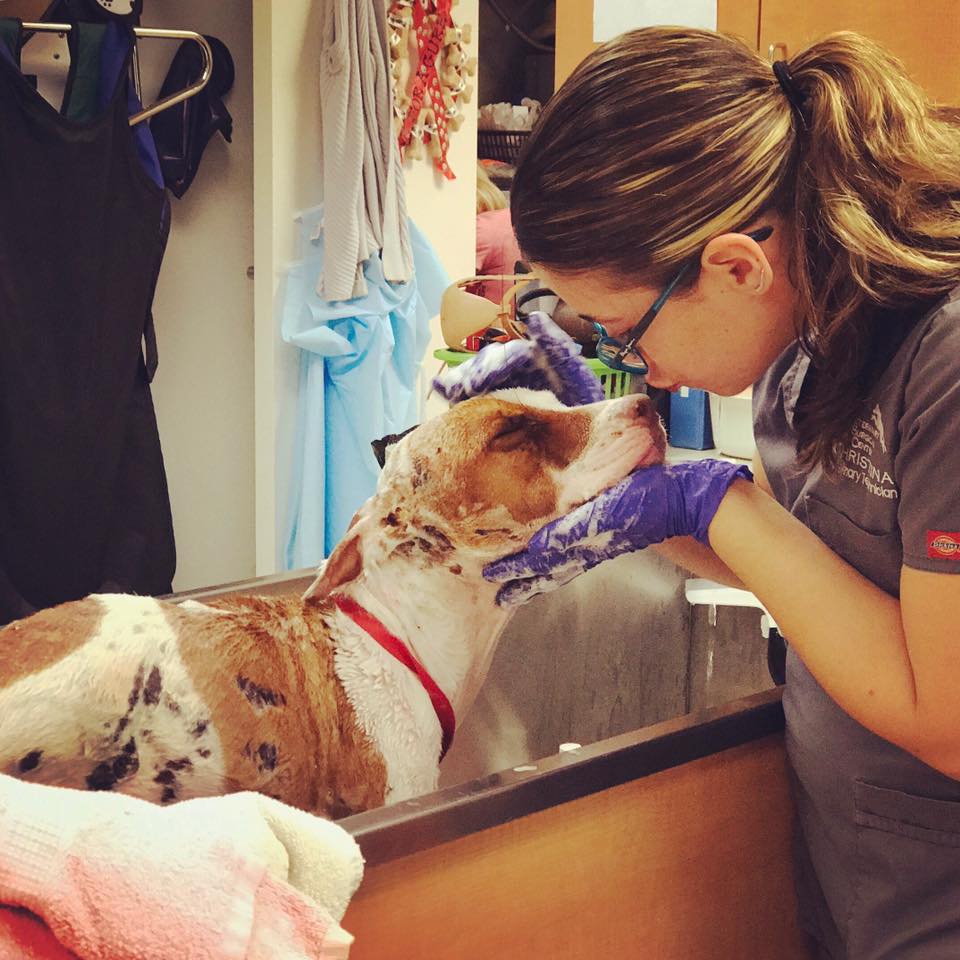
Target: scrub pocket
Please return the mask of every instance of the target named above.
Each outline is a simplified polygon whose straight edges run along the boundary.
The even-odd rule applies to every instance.
[[[848,960],[957,960],[960,956],[960,802],[931,799],[873,785],[858,779],[854,784],[857,872],[847,927]]]
[[[902,557],[902,546],[899,529],[895,527],[896,515],[889,517],[891,528],[885,532],[867,530],[849,518],[838,507],[819,499],[814,494],[807,494],[804,499],[802,515],[807,526],[831,549],[868,579],[892,596],[898,596]]]

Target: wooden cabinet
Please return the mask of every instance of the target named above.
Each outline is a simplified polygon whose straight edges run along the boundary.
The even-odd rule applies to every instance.
[[[790,849],[794,813],[787,783],[782,735],[776,733],[646,775],[636,755],[627,761],[633,777],[607,789],[582,787],[597,782],[578,759],[563,800],[554,800],[544,779],[520,781],[516,772],[458,787],[456,794],[437,794],[340,821],[357,838],[367,862],[363,881],[342,923],[357,938],[350,955],[353,960],[426,957],[448,960],[588,960],[624,957],[657,960],[811,960],[797,924]],[[585,749],[599,751],[604,770],[614,770],[618,758],[606,749],[640,735],[653,747],[659,732],[691,722],[683,720]],[[496,793],[496,814],[485,815],[484,788]],[[661,743],[662,756],[679,757],[678,747]],[[538,762],[542,778],[551,760]]]
[[[573,70],[597,45],[593,41],[593,0],[557,0],[556,5],[555,81],[555,89],[560,87]]]
[[[960,103],[960,0],[919,0],[911,4],[896,0],[763,0],[718,0],[718,30],[738,36],[767,56],[773,56],[773,45],[782,44],[775,56],[792,55],[821,36],[839,30],[851,30],[865,34],[882,44],[902,60],[908,73],[938,102],[956,106]],[[560,85],[573,69],[596,45],[592,42],[593,0],[557,0],[556,86]]]
[[[580,61],[598,45],[593,42],[593,0],[556,0],[556,36],[555,87],[559,87]],[[718,28],[721,32],[730,33],[743,38],[752,48],[756,48],[760,0],[718,0],[717,8]]]
[[[760,14],[759,49],[766,55],[773,44],[786,44],[787,55],[791,56],[824,34],[839,30],[852,30],[868,36],[882,44],[902,60],[908,73],[926,89],[929,95],[943,104],[960,105],[960,4],[955,0],[921,0],[908,4],[898,0],[783,0],[764,0]]]

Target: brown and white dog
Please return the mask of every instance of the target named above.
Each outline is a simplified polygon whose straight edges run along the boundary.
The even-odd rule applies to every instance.
[[[338,816],[435,790],[442,739],[475,698],[510,612],[495,605],[496,588],[481,577],[485,563],[520,549],[535,530],[643,466],[663,460],[664,431],[647,397],[637,395],[577,408],[564,408],[550,394],[511,389],[461,403],[408,434],[390,450],[376,493],[360,510],[352,526],[303,598],[232,596],[208,603],[172,603],[129,595],[98,595],[49,609],[0,629],[0,773],[49,784],[125,792],[160,803],[243,790],[257,790],[309,811]]]

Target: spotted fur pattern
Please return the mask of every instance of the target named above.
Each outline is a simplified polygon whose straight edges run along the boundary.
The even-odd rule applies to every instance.
[[[441,735],[437,716],[419,680],[349,619],[330,600],[335,592],[351,597],[406,643],[462,716],[477,694],[510,613],[495,604],[495,589],[481,575],[485,563],[517,549],[541,526],[663,452],[663,433],[645,398],[628,398],[569,410],[547,395],[520,390],[464,402],[405,437],[387,457],[380,485],[304,597],[229,596],[206,603],[170,603],[142,597],[103,594],[48,610],[0,629],[0,773],[49,784],[126,793],[159,803],[254,789],[304,809],[336,817],[426,792],[436,786]]]

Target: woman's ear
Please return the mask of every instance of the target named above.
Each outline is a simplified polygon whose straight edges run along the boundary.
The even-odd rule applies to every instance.
[[[718,289],[761,295],[769,289],[773,279],[773,270],[762,247],[752,238],[742,233],[728,233],[711,239],[705,248],[701,257],[701,283],[706,283]]]

